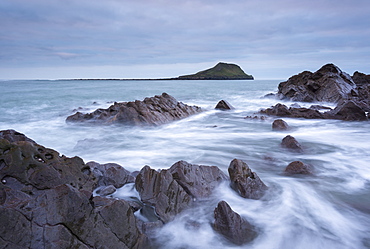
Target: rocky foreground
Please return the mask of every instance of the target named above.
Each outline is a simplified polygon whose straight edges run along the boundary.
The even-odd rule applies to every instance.
[[[315,104],[308,108],[300,107],[298,104],[290,107],[280,103],[272,107],[261,111],[264,114],[285,117],[317,119],[336,119],[350,121],[361,121],[368,120],[370,108],[370,76],[356,71],[352,77],[333,64],[327,64],[314,73],[307,71],[301,73],[293,76],[286,81],[279,84],[276,96],[279,99],[301,102],[322,103],[322,104]],[[337,105],[334,109],[325,106],[326,103],[333,103]]]

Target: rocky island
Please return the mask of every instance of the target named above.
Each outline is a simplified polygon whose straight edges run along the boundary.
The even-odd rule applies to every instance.
[[[194,74],[181,76],[180,77],[174,79],[185,80],[252,80],[255,78],[251,75],[249,75],[244,72],[239,66],[235,64],[230,64],[221,62],[212,68],[198,72]]]

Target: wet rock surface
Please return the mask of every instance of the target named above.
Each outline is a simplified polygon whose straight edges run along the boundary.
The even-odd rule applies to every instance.
[[[220,201],[214,211],[214,216],[215,220],[213,224],[214,230],[218,232],[224,236],[227,240],[234,244],[238,245],[242,245],[251,241],[256,237],[257,237],[257,233],[252,225],[248,221],[244,219],[237,213],[233,211],[226,201]]]
[[[252,171],[247,164],[243,161],[238,159],[233,159],[230,164],[228,170],[231,182],[230,186],[242,197],[245,198],[256,199],[260,199],[265,193],[268,188],[262,181],[255,172]]]
[[[273,121],[272,126],[272,130],[277,131],[284,131],[289,129],[290,128],[289,126],[284,120],[280,119],[277,119]]]
[[[311,165],[306,164],[300,161],[296,161],[292,162],[286,167],[284,172],[291,175],[298,174],[310,175],[313,174],[313,166]]]
[[[293,136],[288,135],[282,139],[281,145],[282,147],[290,150],[296,152],[302,152],[303,150],[301,145],[300,144]]]
[[[157,95],[153,97],[146,98],[142,101],[136,100],[137,101],[115,103],[106,109],[98,109],[91,113],[84,114],[79,112],[67,117],[66,121],[71,122],[85,122],[101,124],[112,124],[114,123],[128,125],[144,125],[155,126],[160,125],[184,118],[202,111],[200,107],[194,106],[190,106],[178,101],[173,97],[166,93],[161,94],[163,95]]]

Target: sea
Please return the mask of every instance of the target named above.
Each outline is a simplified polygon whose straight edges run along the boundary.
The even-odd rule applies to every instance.
[[[235,158],[244,160],[269,188],[264,197],[259,200],[244,199],[232,190],[227,182],[220,185],[208,200],[199,202],[197,206],[178,215],[175,220],[167,224],[153,235],[161,248],[195,248],[308,249],[353,249],[370,248],[370,122],[358,122],[289,118],[283,118],[292,129],[285,131],[272,131],[272,122],[278,117],[253,118],[259,110],[270,107],[280,102],[289,106],[295,103],[263,96],[277,91],[279,80],[222,81],[132,80],[2,80],[0,84],[0,130],[13,129],[24,134],[38,143],[69,157],[80,156],[85,162],[116,163],[130,171],[136,171],[147,165],[155,169],[166,169],[178,161],[183,160],[193,164],[216,166],[226,173],[230,162]],[[116,125],[97,125],[66,122],[66,118],[77,111],[88,113],[100,108],[107,108],[115,102],[142,100],[146,97],[161,95],[164,91],[185,104],[199,106],[205,111],[184,119],[156,127],[132,127]],[[220,200],[226,201],[232,209],[253,225],[258,232],[258,237],[246,245],[236,246],[229,243],[212,229],[213,211]],[[283,172],[289,163],[298,160],[314,167],[314,175],[287,175]],[[281,140],[288,135],[294,136],[304,149],[302,153],[291,152],[281,147]],[[135,189],[129,184],[116,192],[112,198],[124,198],[137,196]],[[227,111],[214,110],[219,100],[228,101],[235,109]],[[312,103],[296,103],[302,106],[310,106]]]

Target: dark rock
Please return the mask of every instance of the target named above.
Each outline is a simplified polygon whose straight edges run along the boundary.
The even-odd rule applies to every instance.
[[[249,222],[244,219],[237,213],[233,211],[230,207],[225,201],[220,201],[214,211],[214,215],[215,219],[213,226],[214,230],[215,230],[221,234],[228,240],[232,243],[238,245],[242,245],[251,241],[257,237],[257,233],[254,228]]]
[[[260,113],[266,114],[269,115],[285,117],[303,118],[310,119],[325,119],[325,114],[321,113],[316,109],[307,108],[299,107],[301,108],[292,107],[288,108],[286,105],[279,103],[272,107],[273,108],[268,108],[260,111]]]
[[[310,102],[315,102],[319,101],[335,103],[352,97],[357,95],[356,85],[348,74],[342,71],[336,66],[332,64],[327,64],[314,73],[307,71],[303,72],[288,79],[288,81],[280,83],[278,89],[278,97],[281,99],[289,99],[293,101]]]
[[[348,121],[363,121],[368,120],[368,119],[364,110],[356,102],[349,100],[351,101],[344,101],[338,104],[336,108],[335,109],[331,111],[326,113],[327,117],[330,118],[338,119]]]
[[[147,237],[138,230],[136,218],[129,204],[125,201],[98,197],[92,198],[92,192],[97,182],[90,168],[79,157],[69,158],[64,156],[60,157],[58,152],[29,141],[11,141],[0,138],[0,161],[1,165],[0,176],[0,248],[148,248]]]
[[[222,101],[219,101],[215,108],[215,109],[224,110],[229,110],[236,109],[233,106],[226,101],[224,100],[220,100]]]
[[[280,119],[276,119],[272,124],[272,130],[279,131],[284,131],[289,129],[289,126],[284,120]]]
[[[241,197],[245,198],[256,199],[260,199],[268,188],[260,179],[256,173],[251,171],[251,170],[247,164],[241,160],[237,159],[233,159],[230,164],[228,170],[230,176],[231,184],[231,188],[238,192]]]
[[[299,161],[293,161],[295,162],[291,162],[285,169],[285,173],[290,174],[312,174],[313,172],[313,167],[310,165],[304,164],[303,162]]]
[[[292,151],[301,152],[303,151],[301,146],[296,139],[292,136],[288,135],[289,136],[284,137],[281,144],[282,147],[292,150]]]
[[[197,199],[209,197],[214,189],[223,181],[228,179],[227,175],[221,171],[218,167],[214,166],[206,166],[200,165],[190,164],[184,161],[180,161],[171,166],[169,170],[173,177],[183,188],[188,194]]]
[[[104,124],[109,124],[116,123],[128,125],[159,125],[184,118],[202,111],[200,107],[194,106],[189,106],[178,101],[173,97],[164,92],[162,95],[157,95],[150,98],[146,98],[142,101],[124,102],[118,103],[116,102],[107,109],[98,109],[92,113],[84,114],[78,112],[66,118],[68,122],[86,122]]]
[[[116,188],[119,188],[128,183],[133,183],[135,180],[134,176],[127,170],[122,167],[121,165],[113,163],[101,164],[91,161],[93,162],[89,162],[85,165],[87,165],[91,168],[93,173],[98,180],[98,185],[101,186],[107,186],[112,185]]]
[[[37,143],[36,142],[29,138],[25,136],[25,135],[14,130],[8,129],[10,130],[1,130],[0,133],[0,139],[5,139],[9,141],[9,142],[26,141],[33,143]]]
[[[169,170],[162,170],[159,172],[147,166],[144,166],[136,178],[135,185],[136,190],[139,192],[142,202],[154,207],[157,214],[165,224],[170,221],[178,214],[189,207],[193,202],[192,198],[173,177]]]

